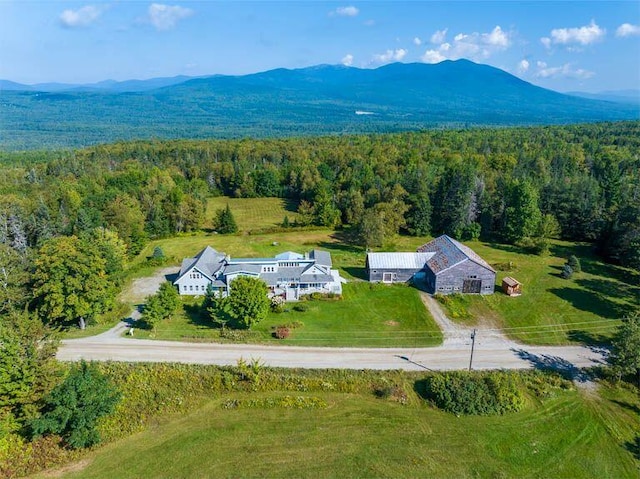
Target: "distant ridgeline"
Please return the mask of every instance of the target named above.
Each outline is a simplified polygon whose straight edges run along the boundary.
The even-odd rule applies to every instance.
[[[37,247],[53,235],[80,235],[102,225],[116,232],[127,245],[130,255],[138,253],[147,240],[203,228],[207,197],[221,195],[236,197],[285,197],[298,207],[294,225],[283,219],[282,228],[314,225],[331,228],[342,225],[353,243],[376,248],[397,233],[421,236],[447,234],[462,241],[479,237],[519,245],[544,253],[548,237],[595,242],[603,255],[624,265],[639,268],[640,204],[637,199],[640,180],[640,121],[564,126],[430,131],[393,134],[234,140],[180,140],[121,142],[90,147],[76,151],[0,153],[0,225],[0,243],[20,248]]]
[[[601,101],[565,95],[535,86],[494,67],[459,59],[434,65],[397,63],[374,69],[364,69],[326,65],[294,70],[279,69],[245,76],[217,76],[193,79],[181,78],[123,82],[103,82],[92,86],[40,85],[44,91],[6,81],[0,81],[0,149],[11,150],[76,147],[121,140],[160,138],[200,138],[281,137],[306,135],[367,133],[478,126],[503,126],[557,124],[640,119],[639,105]]]

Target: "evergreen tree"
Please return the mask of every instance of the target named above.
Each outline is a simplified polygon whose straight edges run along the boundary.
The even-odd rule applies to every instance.
[[[542,217],[538,204],[538,192],[530,182],[524,181],[516,180],[511,187],[507,199],[507,205],[504,216],[504,236],[507,241],[511,243],[516,243],[526,238],[530,238],[537,237],[539,230]]]
[[[109,379],[100,372],[96,365],[82,361],[79,365],[73,367],[66,379],[49,394],[46,398],[42,416],[32,421],[31,426],[32,432],[35,437],[50,433],[61,435],[67,444],[74,449],[87,447],[100,443],[100,436],[96,428],[99,419],[113,411],[121,396],[120,392],[110,383]]]
[[[581,265],[579,260],[575,255],[571,255],[568,259],[567,264],[571,267],[574,272],[581,272]]]
[[[610,355],[608,361],[611,366],[620,376],[625,375],[636,376],[637,385],[640,389],[640,312],[637,311],[624,318],[615,335],[612,344],[612,350]]]
[[[230,208],[227,203],[226,208],[218,210],[215,220],[215,228],[218,233],[225,234],[229,234],[236,233],[238,229],[236,222]]]

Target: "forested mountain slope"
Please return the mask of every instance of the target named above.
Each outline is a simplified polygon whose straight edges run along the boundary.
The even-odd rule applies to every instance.
[[[639,119],[638,106],[573,97],[537,87],[499,69],[461,59],[433,65],[395,63],[371,70],[327,65],[294,70],[279,69],[245,76],[216,76],[191,80],[147,91],[60,91],[50,92],[3,90],[0,96],[0,148],[15,149],[80,146],[117,140],[149,138],[263,137],[398,131],[475,125],[496,126],[570,123],[612,120]]]

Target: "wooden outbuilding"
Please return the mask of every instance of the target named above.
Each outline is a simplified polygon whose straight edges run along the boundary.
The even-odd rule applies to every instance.
[[[521,287],[521,283],[515,279],[511,277],[505,277],[502,281],[502,288],[505,294],[512,296],[518,296],[522,294]]]

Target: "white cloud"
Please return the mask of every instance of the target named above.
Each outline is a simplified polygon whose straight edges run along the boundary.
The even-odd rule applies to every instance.
[[[100,7],[93,5],[88,5],[75,10],[68,9],[61,12],[59,19],[62,25],[63,26],[68,28],[85,27],[89,25],[98,19],[104,11],[104,7]]]
[[[348,6],[344,7],[339,7],[329,13],[330,16],[336,15],[339,16],[345,16],[354,17],[358,15],[359,13],[359,9],[354,6]]]
[[[347,54],[342,58],[341,63],[345,66],[351,66],[353,63],[354,58],[352,54]]]
[[[548,50],[551,46],[551,39],[547,37],[543,37],[541,38],[540,39],[541,42]]]
[[[437,30],[430,38],[431,43],[436,44],[440,44],[444,42],[448,29],[444,28],[446,29],[441,30]]]
[[[432,49],[427,51],[422,55],[421,60],[425,63],[433,64],[440,63],[448,58],[443,55],[438,51]]]
[[[169,30],[175,27],[175,26],[179,20],[189,17],[193,14],[193,10],[183,7],[175,5],[173,6],[153,3],[148,7],[148,21],[158,30]]]
[[[601,28],[592,20],[589,25],[575,28],[565,28],[553,29],[550,34],[551,43],[565,45],[577,44],[585,46],[596,42],[602,39],[606,34],[606,30]]]
[[[374,55],[371,63],[384,64],[388,63],[392,61],[397,61],[395,62],[401,61],[407,55],[408,51],[404,49],[398,49],[394,50],[388,49],[385,53],[379,54]]]
[[[419,46],[422,44],[422,40],[418,37],[414,37],[413,41],[414,45]]]
[[[429,63],[436,63],[448,59],[454,60],[462,58],[468,58],[474,60],[485,60],[495,53],[499,51],[505,50],[511,46],[511,41],[510,34],[502,30],[500,26],[496,26],[491,32],[485,33],[480,33],[476,32],[468,34],[460,33],[454,36],[452,43],[444,42],[443,41],[448,30],[437,31],[430,40],[440,40],[439,45],[435,48],[431,48],[426,51],[422,57],[422,61]]]
[[[571,63],[565,63],[563,66],[551,67],[542,61],[538,61],[536,65],[538,69],[535,75],[536,77],[545,79],[550,78],[570,78],[582,80],[590,78],[594,75],[594,72],[578,68],[579,69],[574,69]]]
[[[617,28],[616,33],[616,37],[640,36],[640,25],[633,25],[628,23],[624,23]]]
[[[508,34],[503,31],[500,26],[496,26],[490,33],[486,33],[482,34],[482,41],[488,45],[499,47],[506,48],[510,45],[510,40]]]
[[[364,25],[370,27],[372,27],[376,25],[376,24],[375,20],[371,19],[364,21]]]
[[[527,72],[530,66],[530,64],[528,60],[524,59],[518,63],[518,67],[517,69],[520,74]]]

